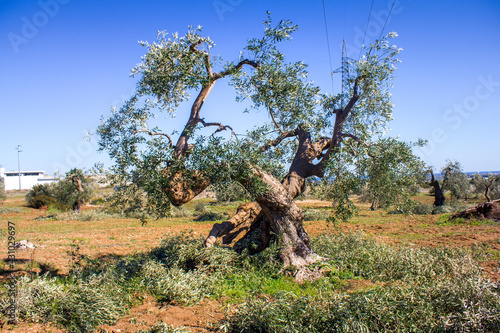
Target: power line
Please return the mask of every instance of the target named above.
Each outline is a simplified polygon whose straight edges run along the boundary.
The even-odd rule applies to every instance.
[[[326,36],[328,52],[330,68],[330,73],[332,88],[332,94],[334,91],[333,70],[331,53],[330,46],[328,29],[327,24],[326,12],[325,7],[324,0],[322,0],[322,4],[323,12],[325,27]]]
[[[380,40],[381,38],[387,23],[390,16],[395,3],[395,0],[393,0],[393,2],[387,17],[386,19],[383,27],[380,34],[379,39]]]
[[[372,0],[371,3],[370,9],[367,21],[365,28],[363,39],[362,46],[364,45],[366,36],[369,23],[370,22],[371,14],[373,7],[374,0]],[[360,52],[358,58],[358,60],[361,56],[361,52],[362,48],[360,46]]]

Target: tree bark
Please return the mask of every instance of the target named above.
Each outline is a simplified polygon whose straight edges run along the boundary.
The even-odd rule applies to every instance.
[[[84,191],[81,180],[80,179],[78,176],[72,176],[71,179],[73,183],[76,187],[77,191],[82,195],[83,195]],[[80,213],[81,209],[81,207],[83,204],[83,199],[82,199],[78,197],[74,203],[72,207],[73,210],[79,213]]]
[[[491,202],[491,200],[488,195],[489,187],[486,187],[485,192],[485,194],[484,194],[487,201],[487,202]]]
[[[239,252],[247,249],[251,254],[260,252],[269,246],[272,239],[272,234],[279,236],[282,242],[281,257],[285,266],[293,265],[299,268],[296,272],[296,278],[300,280],[309,278],[316,273],[309,270],[306,266],[320,258],[311,249],[308,235],[303,226],[303,211],[294,203],[294,198],[304,192],[306,178],[317,173],[318,169],[313,161],[321,156],[324,150],[329,147],[331,141],[327,138],[322,138],[315,142],[311,141],[310,134],[299,127],[294,132],[298,138],[299,142],[297,151],[288,173],[281,182],[275,178],[258,170],[254,170],[254,174],[268,186],[269,190],[256,198],[256,202],[243,204],[238,209],[236,214],[229,220],[219,224],[215,224],[204,244],[208,247],[212,246],[218,237],[222,237],[223,244],[231,244],[240,234],[244,233],[243,237],[234,244],[234,249]],[[265,146],[270,148],[272,144]]]
[[[434,202],[434,206],[440,206],[444,205],[445,201],[445,197],[441,188],[438,181],[435,178],[432,170],[429,170],[431,177],[430,185],[433,186],[434,190],[434,195],[435,199]]]
[[[270,190],[264,194],[257,196],[256,201],[260,206],[265,217],[270,223],[270,230],[281,237],[282,246],[280,255],[285,267],[288,266],[304,267],[318,260],[319,257],[311,250],[309,238],[303,227],[303,222],[304,214],[301,208],[297,206],[295,202],[285,186],[279,182],[276,178],[256,170],[256,173],[261,180],[269,186]]]

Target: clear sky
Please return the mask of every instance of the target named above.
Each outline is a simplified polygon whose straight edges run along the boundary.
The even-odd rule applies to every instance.
[[[95,131],[102,115],[108,115],[111,105],[119,107],[133,91],[136,81],[128,75],[147,50],[138,44],[138,40],[155,41],[158,29],[183,34],[189,25],[198,26],[217,43],[214,51],[227,60],[236,60],[247,39],[261,36],[266,10],[271,11],[274,20],[289,19],[300,25],[300,29],[283,48],[291,61],[302,60],[309,65],[310,77],[326,92],[332,92],[322,0],[299,1],[227,0],[187,1],[153,0],[134,1],[128,0],[0,0],[0,163],[8,170],[17,170],[18,154],[15,148],[22,144],[20,157],[22,170],[44,170],[48,173],[65,172],[74,167],[87,168],[100,161],[109,166],[107,155],[96,153],[96,140],[83,141],[85,131]],[[392,92],[395,106],[390,135],[406,140],[428,139],[429,146],[418,153],[426,162],[439,170],[448,159],[459,160],[466,171],[500,170],[500,150],[498,146],[500,117],[500,0],[396,0],[384,32],[397,31],[399,36],[394,43],[403,48]],[[324,0],[333,69],[340,66],[342,39],[346,41],[350,55],[356,58],[365,35],[365,44],[379,37],[394,0],[374,0],[370,18],[371,0]],[[241,113],[243,106],[234,103],[234,94],[222,84],[215,87],[203,110],[207,121],[219,121],[232,125],[240,133],[258,117]],[[170,130],[187,119],[186,108],[178,111],[177,120],[164,120],[165,128]],[[337,91],[339,87],[336,79],[332,90]]]

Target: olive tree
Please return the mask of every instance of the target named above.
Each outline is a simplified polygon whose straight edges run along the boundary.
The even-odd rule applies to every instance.
[[[75,168],[67,172],[64,178],[58,181],[52,188],[52,195],[55,200],[62,208],[66,207],[78,212],[80,212],[81,206],[93,196],[93,189],[90,177],[83,172],[85,171]]]
[[[239,182],[256,201],[242,204],[235,215],[225,222],[215,224],[204,244],[210,247],[219,236],[224,243],[231,243],[240,233],[245,234],[234,247],[256,252],[266,249],[275,234],[281,245],[280,255],[285,266],[304,267],[320,258],[311,249],[309,238],[303,226],[304,213],[293,200],[305,190],[305,182],[308,177],[333,178],[344,170],[351,170],[356,155],[365,154],[365,148],[385,132],[387,121],[391,120],[392,106],[389,89],[399,50],[388,42],[394,33],[375,42],[358,61],[344,58],[342,65],[343,91],[334,95],[323,94],[308,78],[307,66],[302,62],[287,62],[279,47],[280,43],[291,39],[291,35],[298,27],[285,19],[274,25],[268,15],[262,37],[250,39],[240,53],[238,60],[225,62],[213,52],[215,44],[209,37],[203,36],[201,27],[189,29],[185,35],[158,33],[158,41],[151,43],[141,42],[147,51],[140,64],[131,71],[138,79],[136,92],[124,105],[102,121],[98,129],[100,149],[108,152],[115,163],[111,170],[117,185],[143,191],[162,207],[179,206],[191,200],[211,184]],[[203,104],[218,81],[227,79],[236,91],[236,100],[249,102],[248,112],[264,108],[270,117],[268,123],[256,125],[243,136],[235,135],[231,126],[220,121],[225,110],[221,107],[220,119],[206,119],[202,114]],[[189,100],[191,104],[185,125],[182,129],[167,128],[168,121],[162,122],[158,114],[173,116]],[[211,127],[214,133],[205,134]]]
[[[457,199],[464,199],[466,200],[470,192],[470,185],[468,177],[462,170],[461,164],[457,161],[448,161],[441,171],[443,178],[442,189],[450,191],[451,196]]]
[[[366,186],[366,199],[371,202],[371,211],[379,207],[387,208],[393,206],[398,210],[405,212],[409,211],[412,205],[411,196],[416,194],[425,169],[425,165],[423,161],[412,153],[412,146],[422,146],[425,144],[422,140],[416,143],[408,143],[400,141],[394,138],[383,138],[372,146],[367,148],[367,155],[363,156],[358,166],[361,179],[365,180]]]
[[[471,184],[475,186],[475,190],[477,193],[481,192],[489,203],[492,200],[488,194],[492,192],[495,193],[496,188],[500,187],[500,176],[489,173],[487,177],[483,177],[481,174],[477,173],[471,180]]]

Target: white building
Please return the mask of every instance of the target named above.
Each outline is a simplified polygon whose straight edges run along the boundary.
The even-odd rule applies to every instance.
[[[34,185],[43,184],[49,184],[57,180],[55,178],[49,175],[45,175],[45,171],[20,171],[21,176],[19,177],[19,171],[7,171],[6,172],[4,168],[0,168],[0,175],[4,180],[5,190],[19,190],[21,182],[21,189],[31,189]]]

